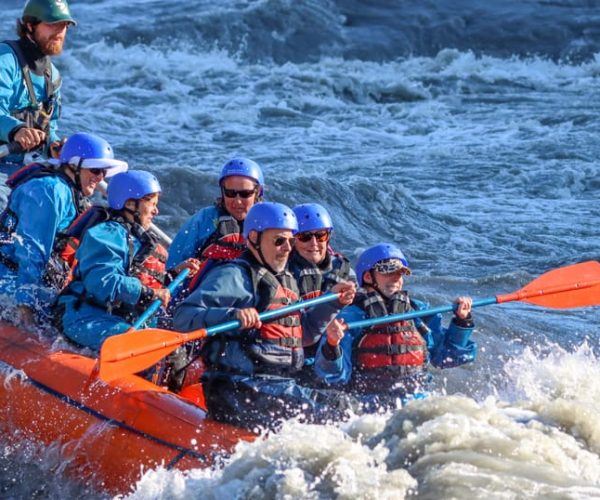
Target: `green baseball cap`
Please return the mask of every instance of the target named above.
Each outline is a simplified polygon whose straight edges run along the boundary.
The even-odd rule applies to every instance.
[[[61,22],[68,22],[74,25],[78,24],[73,18],[66,0],[28,0],[23,11],[23,18],[28,17],[36,18],[43,22],[51,24]]]

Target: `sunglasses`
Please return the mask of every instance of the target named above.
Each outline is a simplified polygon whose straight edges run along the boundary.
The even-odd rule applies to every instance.
[[[326,230],[320,230],[322,231],[309,232],[305,232],[297,234],[296,238],[300,241],[304,243],[311,241],[314,236],[317,242],[326,242],[329,238],[330,233]]]
[[[88,169],[89,172],[95,176],[100,176],[100,175],[104,178],[106,175],[107,171],[106,169],[98,168],[91,168],[93,169]]]
[[[279,236],[273,239],[273,242],[276,247],[280,247],[283,246],[287,241],[292,248],[295,244],[296,238],[292,237],[288,238]]]
[[[248,190],[238,190],[232,189],[222,188],[222,191],[225,197],[230,198],[234,198],[238,196],[244,199],[247,199],[255,195],[257,191],[256,188]]]
[[[410,274],[410,270],[407,262],[397,259],[389,259],[391,260],[376,263],[373,267],[374,270],[380,273],[385,274],[389,274],[397,271],[401,271],[405,274]]]

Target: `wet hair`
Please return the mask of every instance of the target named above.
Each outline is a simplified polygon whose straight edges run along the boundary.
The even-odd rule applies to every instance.
[[[27,24],[34,26],[41,23],[41,20],[35,17],[31,16],[25,16],[16,20],[16,33],[19,38],[24,38],[32,34],[32,30],[28,28]]]

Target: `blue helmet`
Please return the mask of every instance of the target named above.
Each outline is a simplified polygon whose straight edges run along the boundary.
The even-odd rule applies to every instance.
[[[128,167],[127,163],[123,161],[115,159],[113,150],[109,143],[104,139],[94,134],[82,133],[75,133],[68,138],[61,149],[59,160],[51,163],[68,164],[83,169],[101,168],[107,170],[106,177],[110,177],[118,173],[127,171]]]
[[[156,177],[150,172],[138,170],[139,171],[130,171],[117,174],[111,180],[108,186],[108,203],[111,209],[119,210],[122,209],[127,201],[131,199],[138,200],[148,195],[161,192],[161,187]]]
[[[296,216],[298,223],[298,231],[299,233],[307,231],[327,229],[329,230],[333,229],[333,224],[330,215],[324,207],[315,203],[297,205],[293,210]]]
[[[296,217],[291,209],[285,205],[273,202],[262,202],[252,206],[249,211],[244,222],[243,235],[247,240],[250,231],[254,230],[260,233],[268,229],[289,229],[294,235],[298,230],[298,225]]]
[[[263,195],[264,179],[262,171],[259,165],[252,160],[245,158],[235,158],[228,161],[222,168],[218,183],[221,185],[223,179],[233,176],[240,176],[247,177],[255,181],[259,186],[259,196]]]
[[[405,269],[410,273],[408,262],[402,251],[394,245],[389,243],[381,243],[365,250],[358,259],[355,269],[359,285],[363,287],[363,276],[365,272],[372,270],[376,270],[383,273],[390,272],[400,269]]]

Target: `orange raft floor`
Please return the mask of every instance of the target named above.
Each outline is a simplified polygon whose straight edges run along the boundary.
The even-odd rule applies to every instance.
[[[255,437],[247,431],[208,419],[203,408],[136,375],[131,375],[109,383],[90,377],[96,360],[73,352],[63,351],[50,352],[49,343],[0,321],[0,432],[9,439],[28,439],[49,445],[55,443],[60,445],[62,459],[68,473],[84,480],[109,493],[126,493],[141,476],[141,471],[161,465],[182,470],[212,466],[218,457],[231,452],[239,440],[251,440]]]

